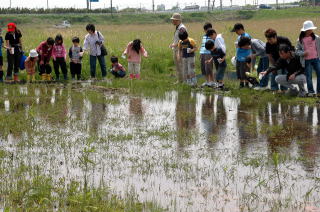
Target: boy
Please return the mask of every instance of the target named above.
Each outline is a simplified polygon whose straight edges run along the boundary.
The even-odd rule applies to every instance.
[[[225,70],[227,65],[225,60],[226,56],[225,52],[219,47],[220,48],[215,47],[215,42],[214,42],[210,40],[206,42],[205,47],[205,48],[211,52],[211,59],[205,62],[208,63],[214,61],[215,66],[217,74],[216,72],[216,75],[217,87],[221,89],[225,88],[224,87],[223,80]]]
[[[226,47],[224,39],[222,36],[222,34],[217,34],[217,32],[213,29],[209,29],[207,32],[207,36],[213,40],[216,48],[221,48],[224,53],[226,53]]]
[[[39,60],[38,60],[40,68],[40,72],[39,73],[43,81],[47,80],[50,81],[51,79],[51,74],[52,70],[50,65],[50,61],[52,54],[52,50],[54,43],[54,42],[53,38],[49,37],[46,41],[41,42],[37,49],[36,49],[39,55]]]
[[[70,70],[72,78],[72,80],[75,80],[76,75],[77,76],[77,80],[81,80],[81,76],[82,64],[83,51],[80,45],[80,39],[77,37],[73,37],[72,40],[73,45],[69,50],[70,66]]]
[[[250,47],[251,42],[250,38],[246,37],[242,37],[238,43],[237,56],[236,68],[237,76],[240,81],[240,88],[243,88],[244,86],[249,87],[249,82],[247,81],[246,72],[250,72],[250,67],[248,67],[246,61],[247,57],[251,55],[251,45]]]
[[[3,69],[3,61],[2,48],[4,48],[3,43],[4,45],[4,43],[3,39],[1,35],[2,31],[1,27],[0,29],[0,83],[3,82],[3,74],[4,76]]]
[[[185,31],[179,33],[179,38],[180,40],[178,44],[179,53],[179,57],[182,61],[183,69],[183,75],[186,76],[186,83],[189,85],[194,86],[197,84],[197,80],[195,74],[195,53],[197,50],[196,42],[191,38],[188,37],[188,33]]]
[[[34,82],[35,80],[35,74],[36,70],[35,70],[37,59],[38,61],[38,55],[37,51],[33,49],[34,50],[30,50],[29,56],[25,61],[25,66],[27,74],[27,82]]]
[[[126,74],[125,69],[118,61],[118,58],[114,56],[112,56],[111,59],[112,67],[110,71],[116,78],[121,78],[125,77]]]
[[[202,87],[209,86],[209,87],[213,85],[213,66],[212,59],[210,63],[206,63],[206,61],[210,60],[211,56],[211,55],[210,51],[205,48],[205,45],[208,40],[213,40],[209,38],[207,34],[207,31],[212,28],[212,24],[210,23],[205,23],[203,27],[205,34],[204,36],[203,34],[202,41],[200,51],[200,55],[201,71],[203,76],[205,76],[206,80],[206,82],[202,84]]]

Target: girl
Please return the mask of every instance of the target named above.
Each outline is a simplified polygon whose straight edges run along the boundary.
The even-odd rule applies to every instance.
[[[320,40],[319,36],[315,35],[313,31],[314,30],[318,28],[314,26],[314,25],[312,21],[305,21],[302,28],[296,48],[296,54],[300,56],[301,65],[305,67],[306,78],[308,91],[308,92],[307,96],[311,96],[309,97],[315,96],[315,92],[313,87],[312,76],[312,67],[315,71],[317,76],[317,96],[320,97],[320,59],[319,61],[320,53]]]
[[[56,80],[59,80],[59,66],[60,66],[64,77],[64,81],[68,79],[67,74],[66,56],[66,54],[67,56],[65,47],[63,44],[63,39],[61,34],[58,34],[55,39],[55,43],[52,50],[53,63],[56,76]]]
[[[34,82],[35,80],[35,71],[36,63],[38,59],[38,54],[36,50],[30,50],[30,52],[29,56],[25,61],[25,66],[27,74],[27,82]]]
[[[39,66],[39,70],[40,68],[39,74],[44,82],[46,80],[50,81],[51,79],[51,74],[52,70],[50,65],[50,61],[52,54],[52,50],[54,43],[54,42],[53,38],[49,37],[46,41],[41,42],[37,49],[36,49],[39,55],[39,61],[38,59]]]
[[[140,73],[141,55],[145,56],[143,57],[148,57],[147,51],[143,47],[140,39],[135,39],[134,41],[130,42],[129,43],[123,54],[128,56],[128,68],[130,75],[130,79],[135,79],[133,78],[140,79]]]
[[[8,31],[5,36],[6,45],[7,53],[8,68],[7,69],[7,77],[6,75],[7,80],[11,80],[12,78],[12,70],[14,70],[14,81],[17,82],[19,81],[18,77],[20,61],[22,49],[22,43],[21,39],[22,35],[20,31],[20,29],[19,31],[14,23],[10,23],[6,26],[8,27],[7,31]]]

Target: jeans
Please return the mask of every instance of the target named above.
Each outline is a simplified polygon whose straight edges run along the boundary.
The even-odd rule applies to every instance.
[[[95,78],[96,76],[96,60],[98,59],[100,66],[103,79],[107,74],[106,70],[106,66],[105,57],[100,55],[101,56],[94,56],[90,55],[90,73],[92,78]]]
[[[53,61],[54,68],[57,80],[59,79],[59,67],[61,68],[64,78],[64,80],[67,80],[68,79],[67,74],[67,67],[66,63],[65,58],[55,58],[57,59]]]
[[[269,61],[268,57],[262,57],[262,59],[261,57],[258,65],[257,72],[259,74],[264,71],[268,69],[269,65]],[[262,87],[267,87],[268,85],[269,80],[269,76],[264,76],[260,81],[260,82],[259,86]]]
[[[216,74],[216,81],[221,81],[223,80],[225,71],[227,66],[225,65],[227,64],[221,64],[217,63],[217,65],[215,62]]]
[[[318,57],[317,59],[305,60],[305,67],[306,77],[307,83],[308,93],[315,93],[313,86],[312,75],[312,67],[315,71],[317,76],[317,92],[319,95],[320,91],[320,60]]]
[[[299,91],[305,91],[304,84],[306,82],[306,78],[304,74],[299,74],[301,75],[297,75],[294,80],[287,80],[287,75],[278,75],[275,80],[276,80],[276,82],[283,86],[287,88],[294,89],[295,89],[294,84],[297,84],[299,88]]]
[[[80,80],[81,80],[81,73],[82,65],[83,64],[79,63],[70,62],[70,70],[72,78],[72,80],[73,78],[74,80],[77,75],[77,79]]]
[[[278,90],[279,90],[279,86],[277,82],[276,83],[276,78],[278,74],[273,74],[272,72],[271,79],[271,90],[275,91]],[[286,70],[281,70],[277,71],[281,73],[279,74],[286,75]],[[287,90],[287,87],[280,85],[280,90],[285,91],[283,90]]]

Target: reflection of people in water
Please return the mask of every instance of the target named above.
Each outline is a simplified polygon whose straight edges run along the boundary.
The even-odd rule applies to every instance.
[[[210,144],[214,144],[212,142],[212,138],[216,138],[219,134],[220,131],[225,128],[226,120],[226,113],[225,108],[223,102],[223,96],[213,95],[207,95],[204,102],[203,101],[202,110],[202,116],[201,120],[205,131],[207,135],[207,139]],[[216,103],[216,108],[215,105],[215,101]]]
[[[180,148],[186,145],[186,142],[190,141],[191,137],[195,134],[191,131],[195,128],[196,120],[196,101],[195,96],[191,95],[191,93],[189,92],[180,92],[178,94],[176,106],[176,118],[177,136],[177,140]]]
[[[82,92],[72,92],[70,93],[71,103],[71,114],[72,118],[74,118],[78,120],[80,120],[84,112],[83,113],[84,101],[84,96]]]
[[[105,97],[104,95],[100,95],[91,100],[89,98],[89,100],[91,104],[91,109],[89,117],[90,121],[90,133],[97,133],[98,130],[101,125],[104,121],[105,120],[106,110],[107,106],[105,102]]]
[[[141,118],[143,117],[143,113],[142,98],[138,97],[131,97],[129,103],[129,113],[137,118]]]

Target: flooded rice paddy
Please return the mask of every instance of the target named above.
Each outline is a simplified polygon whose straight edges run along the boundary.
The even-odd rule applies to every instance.
[[[109,187],[113,193],[122,197],[132,194],[141,202],[153,202],[166,211],[293,211],[311,210],[318,211],[320,206],[320,107],[300,105],[295,106],[272,102],[265,105],[250,106],[239,99],[215,94],[204,94],[197,92],[188,92],[178,93],[174,91],[166,93],[165,97],[157,98],[135,96],[115,91],[97,91],[91,88],[89,84],[64,86],[50,85],[14,86],[0,87],[0,137],[0,180],[0,211],[9,205],[5,194],[10,188],[19,186],[18,182],[22,179],[31,179],[39,175],[50,177],[55,182],[62,182],[66,185],[74,181],[81,182],[81,186],[96,187]]]

